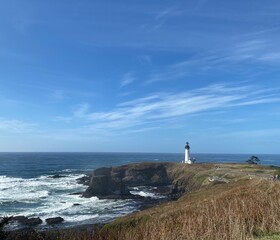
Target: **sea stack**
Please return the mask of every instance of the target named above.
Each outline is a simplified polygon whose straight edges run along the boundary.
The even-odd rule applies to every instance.
[[[190,147],[188,142],[187,141],[185,148],[185,159],[184,163],[191,164],[192,164],[192,162],[190,156]]]

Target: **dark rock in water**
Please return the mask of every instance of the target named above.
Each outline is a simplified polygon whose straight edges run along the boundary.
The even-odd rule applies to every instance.
[[[172,192],[173,186],[171,185],[163,185],[165,186],[160,186],[155,189],[153,189],[153,192],[157,193],[161,195],[168,195]]]
[[[67,176],[57,174],[49,177],[50,178],[55,178],[53,179],[61,178],[65,178]]]
[[[162,163],[144,163],[140,164],[136,164],[128,165],[128,166],[124,173],[123,180],[125,182],[131,186],[140,186],[138,185],[147,186],[158,186],[167,185],[171,183],[167,173],[166,170],[166,164]],[[119,169],[117,167],[116,172],[118,172],[123,169],[120,166]]]
[[[17,222],[23,225],[30,226],[35,226],[41,224],[43,222],[39,217],[35,218],[28,218],[24,216],[16,216],[11,218],[11,221]]]
[[[28,218],[24,216],[15,216],[11,218],[11,221],[16,222],[23,223],[28,220]]]
[[[76,180],[78,184],[81,184],[89,186],[91,176],[90,175],[86,175],[82,177],[77,179]]]
[[[76,192],[72,193],[67,194],[69,195],[82,195],[84,193],[82,192]]]
[[[84,191],[83,197],[89,197],[96,196],[100,197],[105,196],[126,196],[131,195],[126,186],[121,179],[114,179],[109,175],[97,175],[99,176],[94,176],[91,178],[91,182],[90,187],[89,186],[85,192]]]
[[[137,186],[160,186],[169,185],[172,183],[168,176],[166,169],[167,163],[141,163],[137,164],[131,164],[118,167],[105,167],[97,169],[93,171],[92,176],[90,180],[90,184],[86,191],[84,192],[83,197],[89,197],[96,196],[100,198],[119,198],[123,199],[128,198],[139,198],[139,196],[133,196],[128,189],[128,187]]]
[[[82,204],[77,203],[74,203],[73,206],[80,206]]]
[[[130,195],[118,195],[112,194],[114,195],[108,195],[102,196],[100,195],[96,196],[100,199],[110,199],[115,201],[120,200],[132,199],[135,200],[141,200],[145,198],[145,197],[138,195],[128,194]]]
[[[42,224],[43,221],[38,217],[36,218],[27,218],[19,223],[21,223],[21,224],[29,226],[35,226],[41,224]]]
[[[52,225],[61,223],[65,220],[61,217],[56,217],[52,218],[48,218],[45,220],[48,225]]]

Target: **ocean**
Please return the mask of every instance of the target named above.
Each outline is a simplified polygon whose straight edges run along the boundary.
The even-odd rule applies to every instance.
[[[83,198],[77,193],[85,191],[87,187],[77,183],[77,179],[84,176],[97,168],[107,166],[115,166],[138,162],[162,161],[179,162],[184,158],[184,154],[150,153],[0,153],[0,216],[14,216],[23,215],[29,217],[39,217],[43,220],[47,218],[60,216],[65,219],[64,227],[68,227],[86,224],[102,223],[110,221],[120,216],[139,210],[139,203],[135,200],[101,200],[96,197],[88,198]],[[244,162],[250,158],[251,154],[191,154],[199,162]],[[280,155],[266,155],[260,154],[261,164],[280,166]],[[156,198],[161,197],[154,194],[147,189],[135,189],[132,193]],[[51,178],[55,175],[59,175],[64,176],[61,178]],[[41,228],[47,227],[44,223]]]

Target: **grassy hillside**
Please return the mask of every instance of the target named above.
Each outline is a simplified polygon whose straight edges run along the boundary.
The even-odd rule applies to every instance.
[[[275,239],[280,238],[276,233],[280,233],[280,184],[277,182],[272,182],[271,177],[276,170],[271,167],[237,164],[217,164],[219,165],[206,164],[184,165],[178,164],[172,166],[169,170],[169,174],[173,175],[178,184],[185,185],[191,192],[182,196],[179,200],[167,203],[118,219],[111,223],[104,226],[94,239],[153,239],[169,240],[176,239]]]
[[[34,238],[29,238],[30,234],[25,238],[9,238],[12,239],[36,239],[99,240],[173,240],[188,239],[193,240],[202,239],[211,240],[258,239],[262,240],[275,239],[280,239],[280,181],[273,182],[271,178],[273,174],[279,173],[279,168],[244,164],[197,164],[189,165],[183,164],[171,163],[166,165],[167,174],[172,179],[173,187],[177,188],[179,192],[186,192],[178,200],[167,202],[149,209],[120,218],[104,226],[93,234],[93,229],[51,232],[47,232],[43,234],[35,233]]]

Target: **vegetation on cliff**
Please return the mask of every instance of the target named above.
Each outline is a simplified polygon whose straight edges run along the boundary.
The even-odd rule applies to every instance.
[[[49,233],[40,234],[41,237],[36,239],[58,239],[106,240],[145,239],[149,240],[202,239],[217,239],[221,240],[226,239],[279,239],[280,229],[280,183],[277,181],[272,181],[271,177],[279,172],[279,168],[266,166],[243,164],[197,164],[189,165],[173,163],[165,164],[166,175],[172,185],[172,194],[178,194],[182,196],[176,201],[170,201],[145,210],[118,219],[95,230],[94,235],[92,229],[71,231],[60,231]],[[135,166],[131,166],[133,171],[139,174],[139,169]],[[137,166],[144,169],[148,166],[144,163],[145,167],[141,165]],[[150,173],[149,178],[155,179],[154,175]],[[35,239],[37,238],[25,238],[28,239]],[[117,169],[112,172],[116,173]]]
[[[280,232],[280,184],[277,182],[272,182],[271,177],[275,172],[275,168],[262,166],[238,164],[196,164],[191,166],[178,164],[169,169],[169,174],[173,176],[173,182],[179,187],[184,188],[188,188],[189,193],[182,196],[179,200],[163,204],[147,210],[118,219],[111,223],[106,225],[96,234],[94,239],[153,239],[151,240],[162,239],[170,240],[181,239],[267,239]]]

